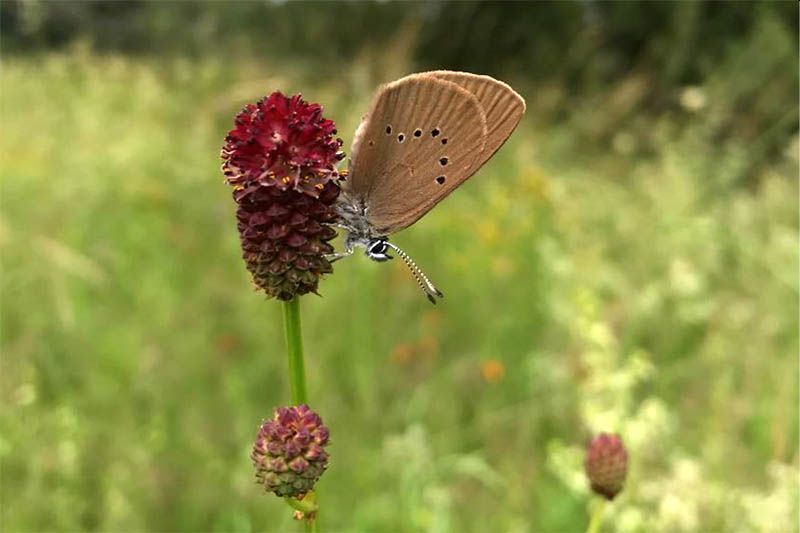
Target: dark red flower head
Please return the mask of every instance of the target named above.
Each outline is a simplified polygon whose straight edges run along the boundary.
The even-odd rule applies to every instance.
[[[310,104],[297,95],[289,98],[278,91],[254,104],[247,104],[235,119],[235,128],[229,132],[222,150],[223,171],[229,183],[244,191],[259,185],[286,190],[291,189],[317,197],[327,182],[337,177],[336,165],[345,156],[340,150],[343,141],[333,137],[337,132],[334,122],[322,117],[322,107],[318,104]]]
[[[324,255],[334,251],[328,243],[336,234],[328,224],[337,219],[332,207],[339,193],[337,163],[345,156],[340,150],[343,141],[335,137],[335,124],[322,116],[322,107],[305,101],[298,95],[287,97],[278,91],[256,103],[246,105],[235,119],[235,127],[228,133],[222,151],[222,169],[227,182],[234,187],[234,200],[238,203],[237,218],[244,259],[256,285],[272,297],[288,300],[297,295],[316,291],[320,275],[333,271]]]
[[[620,437],[615,434],[600,433],[592,439],[588,446],[585,461],[585,469],[593,491],[611,500],[622,490],[627,472],[628,454]]]
[[[261,426],[251,455],[256,471],[257,480],[267,490],[279,496],[299,497],[309,492],[327,467],[328,455],[324,448],[328,444],[329,432],[319,416],[304,404],[296,407],[280,407],[275,410],[273,418],[264,422]]]

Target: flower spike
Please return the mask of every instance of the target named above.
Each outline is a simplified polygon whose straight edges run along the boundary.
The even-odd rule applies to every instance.
[[[332,266],[325,256],[334,250],[329,242],[337,233],[328,225],[336,220],[333,205],[339,194],[337,163],[343,159],[342,140],[334,137],[336,133],[335,124],[322,116],[322,106],[308,103],[298,95],[287,97],[278,91],[256,103],[246,105],[235,119],[235,127],[228,133],[221,153],[223,173],[227,183],[233,187],[233,197],[237,205],[237,220],[244,260],[256,286],[269,296],[288,301],[295,296],[317,291],[319,277],[332,271]]]
[[[268,491],[282,497],[301,497],[310,491],[327,467],[328,455],[324,448],[328,445],[329,432],[319,416],[305,404],[294,407],[280,407],[275,410],[273,418],[264,422],[260,428],[251,456],[256,472],[257,481]]]

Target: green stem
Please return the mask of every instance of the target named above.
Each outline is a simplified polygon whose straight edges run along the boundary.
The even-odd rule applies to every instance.
[[[601,499],[597,499],[597,501],[593,508],[589,524],[587,528],[587,533],[598,533],[602,522],[605,506],[605,500]]]
[[[317,512],[318,508],[315,502],[309,500],[308,496],[302,500],[299,500],[295,498],[285,497],[285,502],[293,508],[306,514],[311,514]]]
[[[305,520],[305,528],[307,533],[317,533],[318,529],[317,527],[317,523],[318,523],[316,518],[309,520]]]
[[[292,404],[297,405],[308,402],[304,366],[304,360],[299,305],[299,298],[295,297],[291,300],[283,303],[284,328],[287,348],[289,376],[291,390]]]
[[[302,520],[304,527],[304,531],[307,533],[317,533],[317,515],[319,508],[316,502],[316,495],[313,491],[309,493],[301,500],[294,498],[287,497],[283,499],[288,505],[297,511],[301,512],[303,516]]]
[[[308,505],[314,509],[311,513],[305,513],[306,517],[303,521],[304,523],[304,528],[306,533],[317,533],[317,523],[318,525],[317,515],[319,507],[316,500],[316,494],[313,490],[304,497],[303,502],[308,502]]]
[[[298,296],[283,304],[284,330],[287,348],[289,377],[292,403],[294,405],[306,404],[308,400],[304,364],[304,355],[302,339],[302,332]],[[315,493],[311,492],[302,500],[291,498],[285,498],[286,502],[293,508],[301,512],[306,516],[303,520],[306,533],[317,533],[317,520],[318,506]]]

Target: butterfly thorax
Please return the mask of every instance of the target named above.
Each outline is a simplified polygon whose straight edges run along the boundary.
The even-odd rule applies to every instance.
[[[339,221],[337,225],[346,231],[344,244],[347,251],[351,252],[357,247],[365,248],[366,255],[375,261],[384,261],[388,259],[387,250],[387,237],[377,232],[368,219],[368,207],[362,199],[355,198],[343,190],[338,198],[335,208]]]
[[[442,298],[443,294],[439,291],[409,256],[395,244],[389,242],[386,235],[376,230],[368,218],[368,207],[365,201],[350,194],[347,190],[343,189],[335,205],[335,209],[339,219],[336,225],[347,231],[344,241],[345,249],[344,253],[334,254],[328,259],[334,261],[352,254],[357,246],[365,249],[365,254],[374,261],[383,262],[393,258],[389,253],[389,249],[398,254],[410,270],[428,300],[435,303],[437,297]]]

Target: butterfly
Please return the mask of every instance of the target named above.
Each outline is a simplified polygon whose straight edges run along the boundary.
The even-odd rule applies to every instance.
[[[408,255],[388,239],[390,235],[412,225],[480,169],[502,145],[515,129],[525,111],[525,100],[506,84],[491,77],[462,72],[440,70],[409,75],[379,88],[355,133],[349,166],[341,184],[341,192],[335,208],[340,221],[336,224],[345,231],[343,252],[328,257],[331,262],[353,254],[356,248],[363,248],[370,259],[381,262],[391,259],[390,250],[394,251],[406,264],[430,303],[444,296]]]

